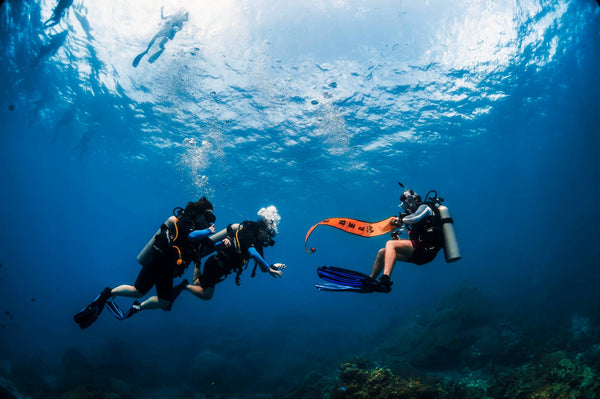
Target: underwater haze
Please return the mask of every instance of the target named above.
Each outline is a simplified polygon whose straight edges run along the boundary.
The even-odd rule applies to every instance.
[[[0,232],[0,398],[193,398],[516,397],[516,387],[499,386],[498,373],[507,375],[558,353],[578,371],[580,397],[600,397],[600,206],[600,4],[592,0],[313,1],[3,0],[0,6],[0,204],[3,228]],[[183,292],[170,311],[144,311],[120,322],[105,310],[93,326],[81,331],[72,316],[107,287],[133,283],[140,269],[135,257],[173,210],[205,195],[213,203],[217,230],[244,220],[258,220],[257,210],[274,204],[282,217],[275,246],[264,249],[267,262],[287,264],[282,280],[245,270],[238,288],[232,275],[217,286],[210,302]],[[330,216],[376,221],[399,214],[400,182],[422,195],[436,189],[451,213],[463,259],[446,264],[443,253],[426,266],[397,262],[390,294],[318,292],[316,268],[326,264],[370,273],[376,253],[390,236],[363,238],[321,225],[307,243],[317,251],[309,255],[302,246],[309,227]],[[395,379],[416,378],[439,389],[434,396],[384,395]],[[520,390],[535,398],[531,382]],[[367,379],[384,371],[389,379]]]

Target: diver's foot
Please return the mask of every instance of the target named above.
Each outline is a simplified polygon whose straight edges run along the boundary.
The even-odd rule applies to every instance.
[[[390,279],[390,276],[388,275],[383,274],[378,280],[383,289],[381,292],[387,293],[391,292],[391,287],[393,283]]]
[[[146,53],[147,52],[144,52],[137,55],[132,63],[132,65],[135,69],[137,67],[142,58]]]
[[[383,274],[378,280],[380,284],[391,287],[391,285],[394,283],[390,280],[390,276],[388,275]]]
[[[142,310],[141,307],[140,303],[136,300],[135,300],[125,316],[125,318],[128,318],[141,311]]]

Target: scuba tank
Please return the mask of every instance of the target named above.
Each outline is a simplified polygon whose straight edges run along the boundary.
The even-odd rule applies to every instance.
[[[431,189],[427,194],[424,202],[430,205],[433,209],[437,209],[436,213],[443,233],[443,248],[446,262],[448,263],[457,261],[461,259],[460,251],[458,245],[453,225],[453,220],[450,215],[448,208],[442,204],[444,199],[438,196],[437,191]]]
[[[153,249],[156,243],[156,236],[161,233],[161,228],[159,228],[156,233],[148,242],[138,255],[137,260],[141,265],[145,265],[153,262],[156,257],[156,253]],[[171,216],[163,223],[170,229],[174,229],[176,224],[177,219],[175,216]]]
[[[447,207],[443,205],[439,205],[437,209],[439,210],[442,226],[443,235],[444,243],[443,248],[446,261],[447,263],[457,261],[461,259],[461,257],[455,233],[453,225],[453,220],[450,215],[449,211]]]

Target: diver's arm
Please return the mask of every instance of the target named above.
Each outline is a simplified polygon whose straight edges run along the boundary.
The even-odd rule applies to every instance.
[[[270,270],[270,266],[258,252],[255,247],[251,247],[249,248],[248,249],[248,254],[249,252],[251,258],[254,259],[261,269],[262,271],[266,273]]]
[[[263,257],[262,257],[254,247],[249,247],[248,251],[252,259],[254,259],[264,273],[268,272],[271,276],[276,277],[282,277],[282,271],[280,271],[286,267],[282,264],[277,264],[271,265],[267,264]]]
[[[424,217],[431,216],[434,214],[433,210],[427,204],[422,204],[414,213],[406,216],[401,219],[403,223],[411,225],[418,222],[424,218]]]
[[[221,241],[226,238],[227,238],[228,233],[227,229],[224,229],[214,234],[210,237],[211,240],[216,243],[216,242]],[[233,232],[235,232],[239,229],[240,225],[240,224],[235,223],[237,224],[231,224],[231,228]]]
[[[190,240],[194,242],[199,241],[205,238],[214,233],[214,227],[212,224],[210,227],[205,229],[199,230],[195,230],[190,233],[189,233],[188,237]]]

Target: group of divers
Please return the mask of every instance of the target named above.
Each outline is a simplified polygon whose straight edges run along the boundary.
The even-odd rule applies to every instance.
[[[259,220],[230,224],[223,230],[216,232],[214,226],[216,218],[213,212],[213,206],[205,196],[194,202],[189,202],[185,208],[175,208],[172,216],[167,219],[138,255],[137,260],[142,266],[134,285],[121,285],[114,288],[107,287],[87,306],[74,316],[75,321],[83,330],[94,323],[105,307],[118,319],[123,320],[143,310],[154,309],[170,310],[176,298],[185,290],[202,299],[209,300],[213,296],[215,285],[225,280],[229,274],[235,273],[235,282],[239,287],[241,274],[247,267],[250,260],[254,260],[251,277],[255,276],[257,267],[274,277],[282,277],[286,265],[282,263],[267,264],[264,257],[264,249],[275,244],[274,238],[278,231],[278,225],[281,219],[275,206],[269,206],[258,211]],[[391,233],[391,238],[378,252],[370,275],[351,270],[330,266],[321,266],[316,271],[323,281],[315,285],[317,289],[324,291],[346,291],[364,293],[378,292],[389,293],[392,285],[390,278],[396,260],[421,265],[431,262],[443,247],[447,263],[455,261],[461,257],[449,211],[435,190],[429,191],[424,200],[414,191],[399,183],[404,190],[400,198],[401,210],[398,215],[373,223],[347,218],[331,218],[323,220],[310,228],[305,239],[305,250],[310,253],[316,252],[314,248],[307,248],[307,240],[314,229],[320,225],[327,225],[355,235],[370,237]],[[184,278],[178,285],[173,285],[174,277],[181,277],[192,261],[195,265],[191,282]],[[135,299],[129,309],[121,309],[115,301],[115,297],[126,297]],[[156,295],[139,302],[154,286]],[[408,232],[408,238],[399,237],[404,232]]]

